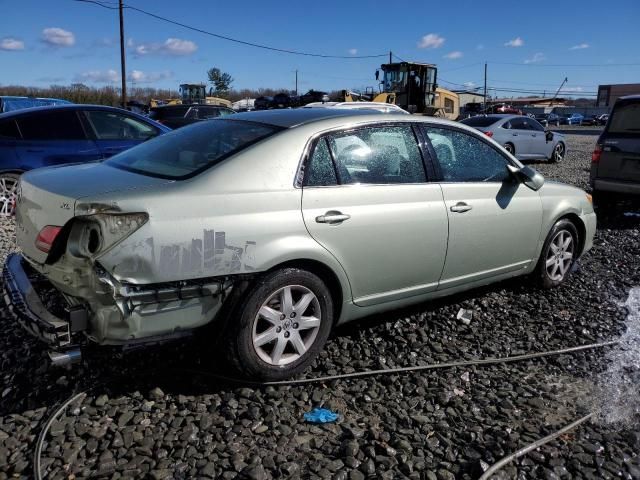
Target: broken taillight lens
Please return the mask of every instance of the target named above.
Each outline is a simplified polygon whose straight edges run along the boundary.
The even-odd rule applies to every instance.
[[[41,229],[36,239],[35,244],[36,248],[41,251],[45,253],[49,253],[55,239],[63,227],[57,226],[48,225]]]

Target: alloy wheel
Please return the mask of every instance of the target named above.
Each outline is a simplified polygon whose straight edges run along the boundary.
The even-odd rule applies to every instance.
[[[320,304],[315,294],[309,289],[300,285],[291,285],[282,288],[272,293],[262,305],[258,311],[253,323],[252,340],[254,349],[261,360],[270,365],[277,366],[287,365],[300,359],[314,343],[320,329],[322,314]]]
[[[574,239],[570,232],[566,230],[560,230],[553,238],[549,244],[547,252],[545,265],[547,274],[552,281],[562,281],[572,264],[574,253]]]
[[[0,216],[4,216],[6,217],[14,215],[15,211],[16,192],[18,183],[18,179],[14,176],[2,175],[0,177]]]
[[[554,151],[554,159],[557,163],[558,162],[562,161],[564,157],[564,146],[562,143],[558,143],[555,148]]]

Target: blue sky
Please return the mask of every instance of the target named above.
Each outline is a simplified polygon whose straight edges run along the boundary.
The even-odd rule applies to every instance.
[[[128,4],[194,27],[247,41],[283,48],[323,54],[352,56],[384,54],[390,50],[403,59],[438,64],[440,85],[457,89],[462,85],[481,86],[483,79],[483,62],[489,61],[488,86],[502,89],[500,96],[524,95],[507,89],[553,92],[567,76],[566,92],[596,92],[598,84],[640,82],[640,53],[637,26],[640,15],[640,0],[597,2],[575,1],[474,1],[427,2],[423,1],[278,1],[208,1],[124,0]],[[294,70],[299,70],[299,90],[357,88],[375,85],[374,72],[387,58],[329,59],[283,54],[232,43],[154,19],[132,10],[125,10],[125,31],[127,42],[127,70],[131,85],[176,88],[179,83],[206,81],[206,69],[216,66],[232,74],[235,88],[294,88]],[[0,0],[0,83],[39,86],[80,82],[91,85],[119,84],[118,11],[71,0]],[[578,64],[599,66],[554,66]]]

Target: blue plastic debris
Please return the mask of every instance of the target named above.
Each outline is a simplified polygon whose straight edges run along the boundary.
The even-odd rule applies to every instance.
[[[322,408],[315,408],[309,412],[304,413],[304,418],[307,422],[314,423],[330,423],[335,422],[338,418],[340,416],[336,413],[330,410]]]

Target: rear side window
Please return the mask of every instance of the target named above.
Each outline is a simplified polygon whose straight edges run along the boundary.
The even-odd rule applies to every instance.
[[[155,120],[170,118],[181,118],[185,116],[190,107],[186,106],[184,107],[175,107],[167,108],[161,107],[156,109],[152,109],[149,115],[149,117]]]
[[[44,140],[51,141],[56,140],[60,141],[67,140],[82,140],[87,139],[79,119],[75,111],[65,110],[41,112],[37,114],[30,114],[17,119],[18,126],[24,140]]]
[[[20,139],[20,134],[18,130],[15,122],[12,118],[8,120],[2,121],[0,123],[0,139]]]
[[[220,116],[220,111],[218,108],[206,107],[198,107],[198,113],[197,118],[202,119],[206,119],[215,118]]]
[[[479,115],[481,116],[476,116],[465,119],[460,122],[472,127],[486,127],[491,125],[499,121],[501,117]]]
[[[411,126],[388,126],[390,127],[365,128],[328,136],[328,141],[332,151],[340,184],[389,184],[418,183],[427,182],[421,155]]]
[[[280,127],[250,122],[225,120],[198,122],[188,128],[175,130],[167,134],[161,135],[147,142],[142,143],[111,158],[105,163],[115,167],[151,176],[172,179],[185,179],[197,174],[257,142],[280,131]]]
[[[613,133],[632,133],[636,134],[640,133],[640,103],[624,103],[616,106],[612,112],[607,131]]]
[[[426,127],[425,131],[435,151],[444,182],[501,182],[507,179],[510,175],[506,167],[508,163],[506,158],[485,142],[474,136],[459,131],[433,127]]]
[[[326,138],[321,138],[317,144],[310,159],[306,179],[305,186],[329,186],[337,184],[337,179]]]
[[[121,140],[126,139],[141,140],[145,140],[157,135],[158,131],[154,128],[138,120],[128,116],[117,113],[104,111],[87,111],[86,114],[92,126],[98,140]]]

